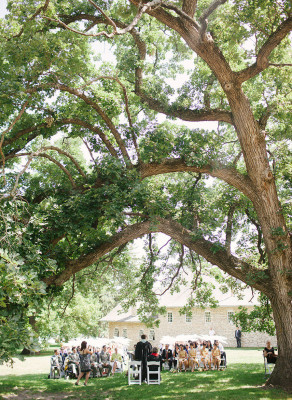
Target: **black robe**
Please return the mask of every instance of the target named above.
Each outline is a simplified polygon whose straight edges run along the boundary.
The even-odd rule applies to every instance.
[[[146,379],[147,377],[147,359],[149,355],[151,352],[152,347],[150,343],[147,341],[144,343],[141,341],[137,343],[135,351],[135,360],[138,361],[142,361],[142,381]]]

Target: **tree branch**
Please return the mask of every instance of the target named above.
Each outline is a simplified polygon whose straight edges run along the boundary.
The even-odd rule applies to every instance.
[[[231,112],[220,109],[202,109],[198,110],[186,109],[175,106],[170,105],[166,106],[160,102],[148,96],[144,91],[139,88],[139,85],[136,85],[137,90],[136,93],[141,99],[141,101],[147,104],[151,109],[169,116],[178,118],[185,121],[219,121],[228,123],[233,125],[232,114]]]
[[[256,278],[253,287],[266,293],[270,293],[270,286],[268,276],[264,278],[261,276],[257,277],[256,270],[252,266],[232,255],[228,256],[226,249],[222,248],[214,250],[214,243],[205,239],[202,237],[198,238],[194,237],[193,232],[188,230],[178,223],[173,220],[156,217],[155,220],[149,220],[126,227],[120,232],[108,238],[106,242],[96,247],[93,251],[74,260],[68,260],[65,269],[57,275],[42,279],[46,284],[60,286],[66,281],[75,273],[98,261],[101,257],[115,248],[144,235],[153,232],[161,232],[171,237],[178,242],[192,250],[212,264],[217,265],[220,269],[247,284],[251,274]]]
[[[292,66],[292,64],[286,63],[281,64],[269,63],[269,67],[270,66],[280,67],[278,68],[289,66],[289,67]]]
[[[65,23],[58,18],[56,19],[45,16],[42,17],[52,22],[56,22],[57,23],[66,29],[80,35],[84,36],[95,37],[104,36],[108,38],[112,38],[117,35],[122,35],[127,33],[131,31],[137,24],[147,10],[151,10],[151,8],[159,6],[162,2],[162,0],[153,0],[147,3],[139,3],[138,12],[131,23],[123,29],[119,29],[115,23],[115,21],[109,17],[107,15],[104,11],[91,0],[87,0],[103,15],[107,23],[107,24],[113,27],[113,32],[109,33],[105,31],[99,32],[95,34],[86,33],[88,30],[85,32],[79,31],[75,29],[71,28]],[[96,24],[92,25],[93,26]]]
[[[261,246],[262,244],[262,233],[260,224],[252,217],[248,209],[246,209],[245,212],[248,217],[255,227],[256,227],[258,235],[257,246],[260,256],[258,262],[260,264],[264,262],[265,260],[266,252],[264,251],[263,250]]]
[[[141,98],[142,102],[145,102],[151,109],[169,116],[176,117],[186,121],[222,121],[233,125],[232,114],[231,112],[219,109],[209,110],[204,109],[200,110],[194,110],[179,108],[174,107],[176,106],[166,106],[154,99],[146,95],[142,90],[142,69],[140,66],[136,68],[135,93]],[[104,18],[98,17],[88,14],[80,14],[73,16],[61,15],[68,23],[80,20],[88,20],[98,24],[107,24],[107,22]],[[140,61],[144,61],[146,57],[146,44],[142,41],[138,32],[134,29],[130,32],[135,42],[139,52]],[[174,21],[178,31],[178,21],[176,21],[174,17],[167,13],[163,12],[164,17]],[[125,25],[119,21],[114,20],[115,24],[122,27]],[[162,11],[161,9],[156,9],[155,12]],[[135,1],[130,1],[137,5]]]
[[[13,198],[16,196],[16,192],[18,185],[19,180],[21,176],[22,176],[29,166],[32,161],[34,156],[38,155],[38,152],[34,152],[36,153],[28,153],[25,155],[29,155],[28,159],[22,170],[17,174],[13,188],[10,193],[11,194],[7,195],[3,194],[0,199],[1,200],[4,198],[8,199],[9,198]]]
[[[162,5],[163,8],[169,9],[176,12],[177,14],[188,22],[192,25],[198,30],[200,29],[200,27],[196,21],[192,18],[192,16],[187,13],[179,8],[172,4],[163,2]]]
[[[107,76],[100,76],[96,78],[95,78],[81,86],[80,88],[83,88],[89,85],[98,80],[104,79],[107,80],[111,80],[115,81],[119,84],[122,89],[124,96],[125,104],[125,108],[130,128],[131,132],[131,134],[134,146],[137,154],[138,160],[140,160],[140,157],[139,150],[137,142],[136,137],[133,131],[133,125],[131,116],[129,108],[129,104],[127,92],[126,88],[122,83],[117,77]]]
[[[287,18],[277,29],[276,31],[271,34],[260,50],[257,56],[257,61],[252,65],[248,67],[243,70],[236,72],[237,79],[239,83],[241,83],[250,79],[269,67],[270,63],[269,64],[268,58],[273,50],[279,45],[284,38],[288,35],[292,28],[292,17]]]
[[[234,202],[229,208],[227,219],[226,231],[225,248],[228,256],[232,255],[231,254],[231,248],[232,234],[233,216],[236,208],[236,204]]]
[[[50,0],[46,0],[44,5],[38,8],[34,14],[27,20],[30,21],[31,21],[37,17],[41,12],[45,12],[49,6]],[[21,29],[19,33],[11,37],[14,37],[12,38],[20,37],[24,31],[24,26],[25,28],[26,22],[23,27]],[[8,40],[10,40],[9,38]]]
[[[236,156],[233,161],[232,164],[235,168],[237,164],[243,154],[243,153],[241,150]]]
[[[45,146],[41,148],[40,151],[52,150],[56,151],[60,154],[62,154],[69,158],[74,164],[75,165],[77,169],[83,177],[84,178],[86,178],[86,176],[81,167],[75,158],[69,153],[55,146]],[[12,158],[17,156],[26,155],[30,154],[31,153],[26,153],[22,154],[18,154],[14,156],[8,156],[7,159]]]
[[[221,179],[239,190],[252,200],[254,204],[259,203],[259,200],[255,191],[252,183],[248,176],[246,176],[238,172],[235,167],[229,166],[221,165],[215,161],[204,166],[199,167],[188,165],[183,159],[167,159],[160,163],[149,163],[138,166],[142,180],[147,177],[168,173],[179,172],[186,172],[188,171],[200,173],[205,173],[211,176]]]
[[[20,130],[12,137],[5,139],[4,138],[3,147],[12,144],[20,138],[28,133],[36,131],[39,129],[46,127],[48,125],[45,123],[41,123],[43,124],[36,125],[32,127],[25,128],[21,130]],[[33,138],[37,136],[37,134],[33,137]]]
[[[193,18],[197,7],[197,0],[183,0],[182,9],[186,14]]]
[[[117,152],[107,137],[102,131],[101,129],[95,126],[91,125],[91,124],[76,117],[66,118],[59,120],[55,120],[54,123],[55,125],[72,124],[81,126],[88,129],[93,132],[98,134],[110,153],[113,157],[117,158],[119,157]],[[12,138],[6,139],[4,140],[3,147],[10,144],[14,143],[16,140],[30,132],[36,131],[47,126],[47,123],[43,123],[32,127],[26,128],[17,132]],[[16,154],[16,153],[22,149],[20,147],[12,151],[14,152],[9,152],[6,157],[7,159]],[[34,133],[36,134],[31,135],[26,142],[27,143],[38,135],[38,133]]]
[[[185,246],[181,245],[181,249],[182,251],[179,256],[179,261],[180,259],[179,265],[174,275],[172,276],[170,284],[168,286],[160,295],[161,296],[167,292],[172,286],[174,281],[179,274],[180,270],[183,268],[184,258],[184,247]]]
[[[258,122],[261,129],[264,130],[266,127],[268,120],[272,113],[272,110],[270,106],[267,106],[265,110],[262,114]]]
[[[92,151],[89,146],[89,145],[85,139],[82,139],[82,140],[88,151],[90,155],[91,159],[94,164],[96,168],[97,170],[98,168],[98,164],[96,162],[95,157],[94,159]]]
[[[9,132],[13,127],[16,123],[20,119],[24,112],[32,96],[30,95],[28,100],[24,103],[20,111],[16,117],[14,119],[7,129],[2,132],[0,139],[0,152],[2,160],[2,170],[4,181],[4,185],[6,185],[5,174],[5,158],[4,154],[2,150],[2,146],[4,141],[5,134]]]
[[[214,0],[210,5],[203,13],[199,18],[200,23],[204,23],[207,19],[220,5],[224,4],[227,0]]]
[[[114,147],[111,143],[107,136],[103,133],[101,129],[95,126],[91,125],[91,124],[76,117],[72,117],[74,118],[65,118],[56,122],[56,124],[73,124],[81,126],[90,130],[93,132],[97,133],[98,135],[106,146],[108,150],[113,157],[118,158],[118,154]]]
[[[61,154],[65,155],[67,157],[73,162],[77,169],[79,171],[83,178],[86,178],[86,176],[81,167],[75,158],[69,153],[55,146],[46,146],[41,149],[43,150],[54,150]]]
[[[67,303],[62,312],[61,317],[62,318],[63,318],[67,308],[74,296],[75,292],[75,274],[73,274],[72,288],[72,292],[70,297]]]
[[[32,153],[19,153],[10,158],[26,156],[28,156],[30,161],[25,166],[25,168],[19,176],[17,180],[17,186],[19,178],[25,171],[34,157],[43,157],[48,159],[52,162],[54,163],[66,174],[72,185],[72,187],[76,188],[76,184],[69,171],[59,162],[49,155],[45,153],[41,153],[41,151],[44,149],[40,149],[38,152]]]
[[[112,133],[124,157],[126,163],[132,164],[126,148],[122,139],[118,131],[113,123],[106,113],[102,109],[98,104],[83,93],[76,89],[63,84],[58,83],[54,83],[35,87],[27,90],[28,93],[31,93],[48,88],[54,88],[58,90],[67,92],[83,100],[87,104],[91,106],[100,116],[106,124]]]

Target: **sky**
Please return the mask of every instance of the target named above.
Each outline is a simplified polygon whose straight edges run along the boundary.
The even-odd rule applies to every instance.
[[[7,1],[5,0],[0,0],[0,17],[3,17],[5,15],[6,11],[6,7]]]

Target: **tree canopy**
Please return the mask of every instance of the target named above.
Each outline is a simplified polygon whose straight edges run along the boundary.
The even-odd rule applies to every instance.
[[[292,320],[291,227],[289,203],[291,192],[291,87],[289,33],[291,29],[291,4],[287,1],[188,0],[139,2],[135,0],[110,2],[83,0],[76,3],[65,0],[9,0],[7,6],[8,13],[1,21],[0,77],[1,127],[0,150],[2,174],[1,181],[1,300],[3,327],[18,313],[21,321],[25,320],[34,299],[46,298],[84,269],[93,266],[97,272],[107,256],[113,269],[115,261],[127,250],[127,244],[144,235],[148,241],[148,258],[137,273],[140,291],[150,293],[157,277],[162,276],[165,266],[165,288],[175,281],[184,262],[192,264],[199,275],[201,258],[216,266],[233,278],[261,291],[270,301],[275,321],[280,352],[278,362],[269,382],[285,387],[291,385],[291,370],[287,354],[292,351]],[[173,250],[177,255],[176,263],[157,262],[161,253],[153,248],[153,234],[160,231],[172,238],[168,258]]]

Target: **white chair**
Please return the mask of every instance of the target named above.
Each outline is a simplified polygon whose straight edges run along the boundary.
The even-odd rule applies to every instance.
[[[162,367],[163,365],[163,370],[169,370],[170,368],[169,369],[169,364],[168,360],[165,360],[165,362],[163,362]]]
[[[122,356],[122,361],[117,364],[118,365],[115,370],[115,373],[122,373],[124,370],[124,360]],[[112,365],[112,369],[113,369],[114,363],[113,361],[111,364]]]
[[[273,363],[268,363],[267,359],[268,358],[264,356],[264,355],[263,353],[264,360],[265,372],[265,376],[271,375],[272,372],[274,368],[275,364]]]
[[[60,367],[58,367],[55,365],[51,365],[50,374],[50,379],[60,379],[61,377]]]
[[[148,361],[147,364],[147,381],[148,385],[151,384],[156,384],[160,385],[161,380],[160,373],[160,362],[154,361]],[[153,370],[148,367],[154,367],[155,365],[155,370]]]
[[[221,355],[221,358],[219,368],[222,369],[226,369],[226,358]]]
[[[142,381],[142,371],[141,366],[142,368],[141,361],[129,361],[128,364],[128,384],[130,385],[137,384],[141,385]]]

